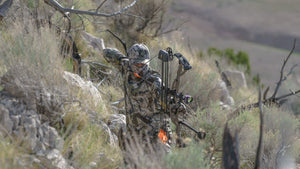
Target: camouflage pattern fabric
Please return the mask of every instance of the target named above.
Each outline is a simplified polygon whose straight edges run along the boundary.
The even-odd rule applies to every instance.
[[[151,70],[149,66],[149,52],[148,48],[144,45],[140,44],[135,44],[128,50],[129,58],[126,57],[116,49],[111,49],[109,48],[104,50],[104,58],[110,63],[123,72],[124,79],[127,91],[127,95],[126,99],[127,105],[126,106],[127,113],[126,115],[127,131],[129,135],[134,132],[144,137],[141,137],[146,140],[146,137],[148,137],[152,143],[160,142],[158,138],[159,129],[166,125],[164,130],[167,132],[168,140],[167,144],[171,144],[171,139],[170,118],[165,115],[165,117],[161,117],[160,112],[160,96],[161,80],[160,75],[156,72]],[[135,63],[141,63],[146,64],[139,73],[141,74],[141,77],[136,77],[133,73]]]
[[[130,60],[130,64],[134,64],[139,63],[147,64],[149,66],[150,55],[148,47],[143,44],[135,44],[128,50],[128,54],[131,61]]]

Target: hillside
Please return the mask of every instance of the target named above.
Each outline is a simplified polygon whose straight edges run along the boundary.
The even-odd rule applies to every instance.
[[[280,69],[283,62],[281,57],[288,55],[289,51],[244,41],[234,38],[230,29],[227,36],[221,34],[214,24],[205,18],[201,18],[205,25],[193,20],[185,25],[190,32],[173,31],[172,37],[178,37],[181,41],[163,35],[166,28],[171,27],[175,24],[162,19],[168,17],[169,4],[165,0],[117,1],[86,0],[73,2],[48,0],[40,1],[23,0],[17,1],[6,0],[0,3],[0,147],[0,169],[22,168],[29,169],[109,169],[113,168],[136,169],[201,169],[218,168],[231,169],[236,168],[251,169],[256,167],[286,169],[284,168],[300,169],[300,139],[299,88],[299,69],[295,69],[288,77],[287,73],[292,63],[297,63],[299,56],[295,54],[288,58],[284,73],[280,75]],[[153,88],[152,77],[149,81],[135,72],[130,64],[133,59],[127,59],[125,51],[135,43],[143,43],[149,47],[151,72],[157,81],[164,77],[169,77],[169,84],[179,82],[175,75],[182,75],[177,90],[168,90],[166,102],[153,99],[160,99],[161,93],[166,87]],[[149,100],[145,105],[151,108],[150,115],[159,115],[160,123],[168,123],[163,120],[162,113],[171,119],[170,128],[172,134],[170,147],[159,140],[160,134],[154,135],[157,140],[152,141],[149,133],[139,136],[130,130],[138,132],[144,128],[135,129],[136,121],[130,123],[132,119],[142,118],[143,123],[152,125],[156,119],[144,114],[128,111],[128,102],[144,100]],[[247,53],[252,57],[258,54],[264,55],[255,62],[251,59],[253,75],[248,74],[243,64],[235,64],[230,57],[239,56],[247,61]],[[140,98],[135,100],[126,98],[134,96],[143,87],[133,88],[136,84],[131,85],[133,76],[138,80],[139,84],[150,84],[154,94],[149,96],[140,91]],[[191,15],[185,9],[186,5],[190,5],[195,9],[193,15],[197,17],[202,9],[196,0],[187,4],[181,0],[173,3],[182,3],[181,8],[175,10],[178,15]],[[205,51],[212,46],[220,49],[229,47],[234,51],[244,50],[241,55],[219,56]],[[262,82],[281,80],[277,85],[278,90],[271,90],[266,94],[266,86],[251,79],[256,71],[261,73]],[[160,51],[164,56],[173,57],[173,61],[168,61],[169,73],[163,76],[162,63],[158,56]],[[200,2],[206,5],[208,11],[225,7],[222,0],[212,3],[208,0]],[[189,35],[191,45],[184,41],[186,33],[191,33],[197,32],[196,36]],[[188,61],[191,65],[183,73],[180,64],[187,66]],[[123,56],[113,63],[109,62],[114,56]],[[162,51],[168,47],[172,48],[174,54]],[[111,56],[106,53],[117,49],[118,53]],[[154,109],[152,101],[159,105],[158,110]],[[240,1],[230,0],[234,7]],[[273,63],[266,66],[264,61]],[[295,102],[286,102],[287,98]],[[176,124],[180,124],[182,128],[177,128]],[[8,8],[1,8],[7,3]],[[247,4],[253,2],[241,1]],[[135,104],[136,108],[143,106]]]
[[[299,37],[300,33],[298,27],[300,26],[298,20],[300,12],[296,6],[299,6],[299,1],[295,0],[284,1],[274,0],[275,1],[261,0],[253,1],[247,0],[243,1],[227,0],[223,1],[189,0],[185,1],[175,0],[172,5],[171,15],[188,21],[182,28],[183,35],[189,44],[199,50],[206,50],[210,47],[224,48],[232,48],[239,50],[246,51],[250,56],[250,60],[252,68],[252,74],[255,75],[258,73],[263,77],[261,82],[271,87],[275,85],[277,71],[280,71],[280,63],[278,61],[287,56],[292,47],[293,40]],[[299,54],[295,53],[291,63],[287,67],[293,66],[293,63],[300,63],[300,59]],[[298,42],[295,51],[299,53],[300,47]]]

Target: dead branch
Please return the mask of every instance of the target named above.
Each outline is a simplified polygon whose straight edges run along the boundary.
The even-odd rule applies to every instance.
[[[265,100],[267,96],[268,90],[269,92],[270,87],[268,86],[264,93],[263,98],[263,100]]]
[[[288,77],[289,76],[291,75],[295,67],[296,68],[298,66],[300,66],[300,64],[297,64],[293,65],[288,73],[282,80],[283,83]]]
[[[107,0],[104,0],[98,7],[96,10],[96,12],[97,14],[100,9],[104,4]]]
[[[280,75],[280,79],[277,84],[276,88],[272,96],[270,97],[274,99],[275,98],[278,91],[281,86],[281,85],[283,81],[283,75],[285,66],[290,57],[294,51],[296,44],[296,40],[295,38],[293,45],[293,47],[289,54],[284,60],[284,62],[281,68]]]
[[[276,98],[274,99],[279,100],[280,100],[290,96],[295,95],[299,93],[300,93],[300,89],[296,91],[292,91],[289,93]]]
[[[44,0],[45,3],[51,6],[57,10],[64,14],[67,12],[77,14],[87,15],[94,16],[110,17],[115,16],[121,14],[126,11],[134,5],[136,4],[137,0],[135,0],[130,4],[126,6],[120,10],[109,14],[110,13],[98,13],[98,10],[95,11],[97,12],[87,11],[79,10],[67,8],[64,7],[55,0]],[[101,5],[98,7],[100,10]]]
[[[265,92],[264,91],[264,96],[262,102],[262,104],[267,105],[275,105],[280,106],[283,100],[284,99],[290,96],[296,95],[296,94],[300,93],[300,89],[296,90],[297,91],[292,91],[289,93],[276,97],[277,93],[281,86],[283,81],[287,78],[288,75],[292,73],[293,69],[297,66],[298,66],[297,64],[292,67],[289,72],[285,77],[283,76],[284,70],[285,67],[287,62],[294,51],[296,44],[296,40],[294,40],[293,46],[289,54],[284,60],[283,64],[281,68],[280,74],[280,78],[278,82],[277,83],[276,87],[272,96],[266,99],[266,96],[269,89],[267,88]],[[259,102],[255,103],[254,103],[247,105],[243,105],[238,108],[234,111],[232,115],[234,116],[239,114],[240,112],[249,109],[247,110],[257,107],[259,107]]]
[[[259,84],[259,99],[258,104],[259,102],[260,118],[260,132],[258,145],[257,150],[256,156],[255,165],[254,169],[259,169],[260,167],[261,152],[262,146],[263,129],[263,118],[262,103],[261,88]]]

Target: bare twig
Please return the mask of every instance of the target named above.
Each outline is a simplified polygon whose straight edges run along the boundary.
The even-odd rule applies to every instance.
[[[96,86],[97,89],[104,81],[108,79],[108,77],[106,75]]]
[[[288,73],[282,80],[282,82],[286,80],[287,79],[289,75],[291,75],[295,67],[296,68],[298,66],[300,66],[299,64],[294,64],[296,65],[293,65]]]
[[[96,12],[97,14],[100,9],[104,4],[107,0],[104,0],[98,7],[96,10]]]
[[[290,96],[295,95],[299,93],[300,93],[300,89],[296,91],[291,91],[290,93],[277,97],[276,100],[280,100]]]
[[[293,53],[296,45],[296,40],[295,38],[292,49],[289,54],[284,60],[284,62],[281,68],[280,74],[280,78],[278,82],[274,92],[272,96],[270,97],[274,99],[275,98],[278,91],[283,81],[283,75],[285,66],[288,60]]]
[[[260,163],[261,153],[262,145],[263,129],[263,116],[262,103],[261,88],[259,84],[259,100],[258,104],[259,102],[260,118],[260,132],[258,145],[257,150],[256,156],[255,165],[254,169],[259,169],[260,167]]]
[[[102,13],[87,11],[73,9],[67,8],[64,7],[55,0],[44,0],[44,2],[51,6],[62,13],[70,12],[71,13],[86,15],[95,16],[110,17],[115,16],[121,14],[126,11],[134,5],[136,4],[137,0],[135,0],[130,4],[126,6],[120,10],[112,13]]]
[[[286,79],[288,75],[292,73],[293,69],[299,64],[294,65],[290,70],[288,74],[284,77],[283,76],[283,72],[286,64],[288,60],[292,54],[295,48],[296,44],[296,40],[294,40],[293,48],[291,50],[289,54],[284,60],[284,62],[281,68],[280,75],[280,79],[277,83],[275,90],[272,96],[271,97],[266,99],[267,91],[268,93],[269,88],[267,88],[265,92],[263,97],[262,104],[267,105],[274,104],[280,106],[280,104],[282,104],[283,99],[284,99],[290,96],[300,93],[300,89],[299,89],[295,91],[291,91],[290,93],[282,95],[283,96],[276,97],[276,95],[278,91],[281,86],[282,82]],[[232,115],[234,116],[237,115],[242,111],[248,109],[259,107],[259,102],[255,103],[254,103],[247,105],[243,105],[238,108],[234,111]]]
[[[123,46],[124,49],[127,57],[128,57],[128,54],[127,49],[126,42],[124,41],[114,33],[108,29],[106,31],[108,32],[113,36],[118,39]]]
[[[269,92],[270,87],[268,86],[264,93],[263,98],[263,100],[265,100],[267,96],[268,90]]]

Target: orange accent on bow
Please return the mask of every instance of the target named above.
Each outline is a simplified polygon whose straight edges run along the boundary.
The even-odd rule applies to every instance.
[[[141,76],[134,72],[135,73],[133,73],[135,77],[141,78]]]
[[[166,132],[161,129],[160,128],[160,132],[159,132],[158,136],[162,142],[162,143],[166,144],[167,140],[168,140]]]

